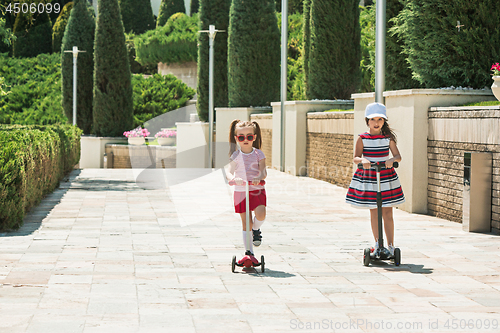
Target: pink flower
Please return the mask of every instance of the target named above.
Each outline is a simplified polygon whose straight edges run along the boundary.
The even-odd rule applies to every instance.
[[[130,131],[127,131],[122,134],[128,138],[131,137],[146,137],[150,135],[149,131],[146,129],[142,129],[141,126],[138,127]]]
[[[155,138],[163,138],[176,137],[176,130],[170,129],[164,129],[159,132],[155,134]]]
[[[492,72],[493,70],[493,76],[500,76],[500,64],[498,63],[496,63],[492,65],[491,70]]]

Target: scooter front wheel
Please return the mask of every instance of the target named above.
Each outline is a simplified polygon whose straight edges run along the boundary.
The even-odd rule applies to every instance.
[[[233,274],[235,272],[236,260],[236,256],[233,256],[232,261],[232,270]]]
[[[363,262],[364,266],[369,266],[370,262],[370,258],[371,250],[370,248],[366,248],[364,249],[364,253]]]
[[[262,254],[261,259],[261,272],[264,273],[265,269],[265,264],[264,257]]]
[[[401,252],[399,248],[395,248],[394,251],[394,262],[395,266],[399,266],[401,262]]]

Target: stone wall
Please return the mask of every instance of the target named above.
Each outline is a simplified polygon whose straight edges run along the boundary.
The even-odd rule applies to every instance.
[[[172,146],[150,146],[146,145],[136,146],[129,145],[107,144],[106,147],[106,153],[108,157],[108,168],[148,168],[153,165],[157,168],[176,168],[176,147]],[[110,157],[112,153],[112,162]]]
[[[250,118],[252,121],[256,121],[258,123],[261,130],[262,141],[262,145],[261,149],[266,157],[266,164],[269,168],[272,164],[272,114],[252,114]]]
[[[463,168],[465,152],[492,152],[493,164],[491,228],[497,235],[500,231],[500,120],[500,106],[494,107],[464,107],[430,108],[429,113],[428,158],[429,165],[428,182],[428,206],[429,214],[442,218],[462,223]]]
[[[348,189],[352,177],[353,169],[353,136],[352,131],[354,119],[354,113],[347,111],[345,112],[320,112],[308,113],[307,118],[307,150],[306,154],[307,174],[310,177],[326,181]]]

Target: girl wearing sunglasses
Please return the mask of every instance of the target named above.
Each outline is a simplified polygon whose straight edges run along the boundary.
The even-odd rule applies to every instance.
[[[244,243],[246,243],[246,213],[245,182],[250,182],[249,187],[250,226],[253,234],[253,245],[260,246],[262,239],[260,228],[264,222],[266,215],[266,193],[263,185],[259,185],[260,181],[265,179],[267,175],[266,170],[265,157],[264,153],[260,150],[262,142],[260,128],[257,122],[234,120],[230,126],[229,140],[230,142],[230,161],[228,170],[229,178],[236,182],[234,197],[235,212],[240,214],[242,222]],[[245,248],[250,249],[251,255],[253,255],[253,248],[252,244],[246,244]]]

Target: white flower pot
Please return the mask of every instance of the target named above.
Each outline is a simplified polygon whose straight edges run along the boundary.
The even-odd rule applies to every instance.
[[[176,139],[175,137],[167,137],[169,138],[158,137],[157,140],[159,145],[162,146],[171,146],[175,145]]]
[[[145,138],[143,137],[129,137],[128,140],[128,144],[131,145],[143,145],[145,142]]]
[[[496,98],[500,101],[500,76],[494,76],[492,77],[494,81],[491,87],[493,93]]]

